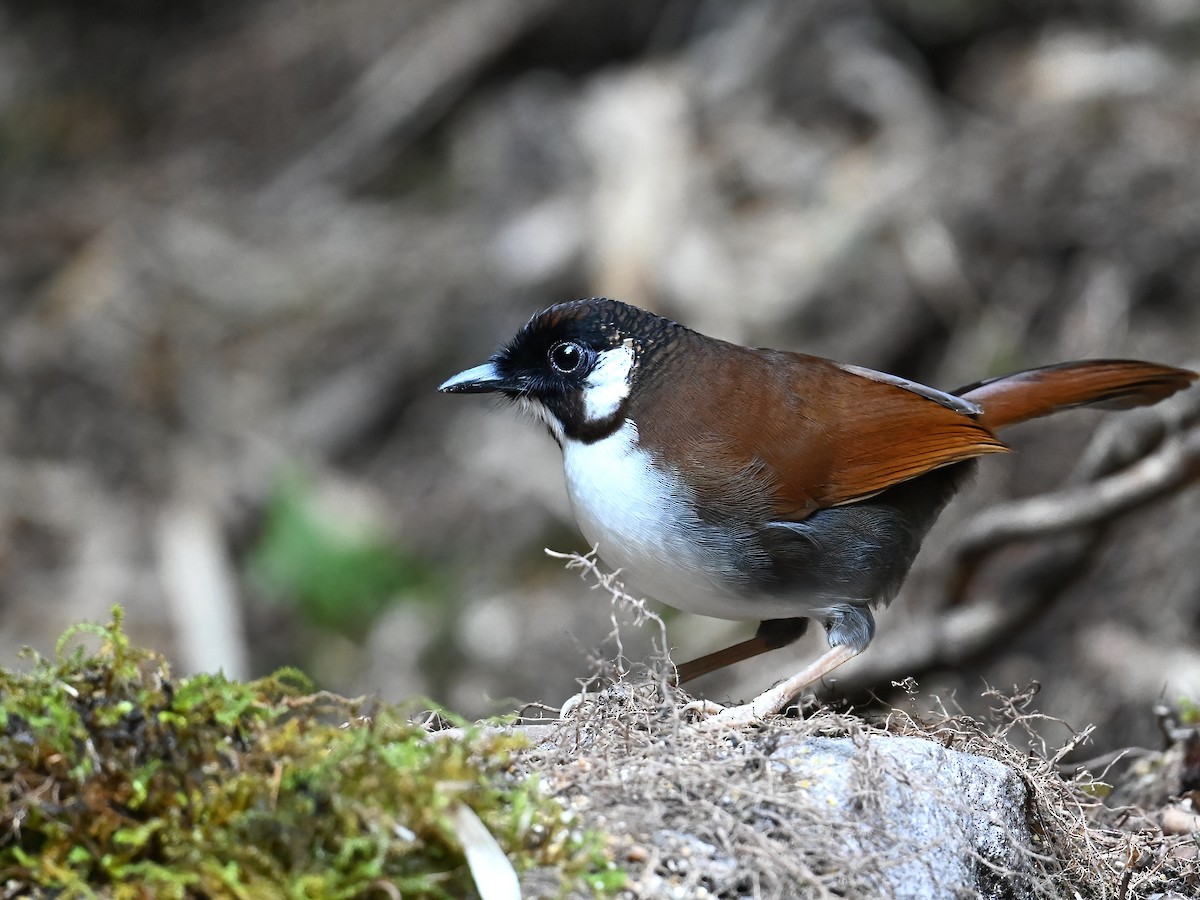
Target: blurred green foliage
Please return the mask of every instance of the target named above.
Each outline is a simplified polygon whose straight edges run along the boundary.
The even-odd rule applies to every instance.
[[[244,685],[214,674],[174,680],[161,656],[129,645],[118,610],[109,626],[79,626],[61,639],[55,660],[36,658],[29,674],[0,670],[0,877],[6,896],[135,897],[356,897],[361,896],[466,897],[475,890],[452,812],[465,805],[478,816],[517,868],[554,866],[566,888],[602,895],[619,886],[624,876],[607,861],[600,839],[584,832],[534,780],[511,772],[509,760],[520,739],[468,726],[461,738],[435,738],[390,707],[377,707],[364,717],[355,702],[311,692],[307,680],[293,669]],[[98,651],[66,650],[86,633],[100,638]]]
[[[359,639],[385,609],[405,596],[426,596],[444,592],[431,568],[413,555],[404,553],[379,524],[346,515],[319,501],[309,481],[292,473],[281,479],[268,505],[264,528],[248,559],[251,574],[269,595],[294,603],[308,621]]]
[[[1181,697],[1178,703],[1178,710],[1181,724],[1189,727],[1200,726],[1200,703],[1187,697]]]

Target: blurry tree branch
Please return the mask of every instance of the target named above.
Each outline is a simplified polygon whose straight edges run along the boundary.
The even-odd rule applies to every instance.
[[[1200,477],[1200,428],[1195,428],[1170,439],[1157,451],[1127,469],[1094,482],[999,506],[978,515],[960,535],[955,550],[961,565],[1012,542],[1057,534],[1067,530],[1102,523],[1155,500]]]
[[[306,149],[267,188],[266,197],[285,198],[328,180],[352,187],[370,178],[381,159],[395,157],[395,143],[412,140],[441,115],[469,86],[472,77],[536,25],[554,5],[550,0],[497,0],[481,4],[463,0],[440,6],[425,27],[416,29],[375,61],[340,102],[334,105],[317,130],[319,136],[306,143]]]
[[[1091,441],[1073,475],[1074,486],[1042,496],[1020,500],[985,511],[964,527],[951,553],[957,564],[945,592],[944,605],[953,606],[962,603],[987,557],[1004,546],[1019,541],[1047,537],[1090,526],[1098,526],[1161,497],[1200,477],[1200,390],[1191,390],[1157,407],[1140,411],[1140,415],[1109,419]]]
[[[211,510],[198,503],[179,502],[163,511],[159,520],[158,550],[164,594],[179,635],[179,653],[185,672],[220,671],[232,679],[246,678],[250,672],[243,619],[234,569],[226,551],[218,522]]]

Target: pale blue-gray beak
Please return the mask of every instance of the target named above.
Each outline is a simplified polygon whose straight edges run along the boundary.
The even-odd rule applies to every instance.
[[[506,382],[493,363],[490,361],[462,372],[448,379],[439,386],[438,391],[449,393],[480,393],[500,391]]]

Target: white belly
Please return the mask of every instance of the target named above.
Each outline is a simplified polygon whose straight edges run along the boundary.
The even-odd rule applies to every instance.
[[[759,601],[743,599],[736,587],[738,575],[727,564],[733,540],[697,518],[690,497],[638,447],[636,426],[630,421],[608,438],[589,444],[568,440],[564,442],[564,466],[569,497],[580,529],[607,565],[622,571],[619,577],[630,589],[685,611],[726,619],[758,619],[771,614]]]

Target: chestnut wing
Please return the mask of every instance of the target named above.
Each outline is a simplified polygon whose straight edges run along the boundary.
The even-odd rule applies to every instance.
[[[1006,446],[973,416],[971,402],[895,377],[802,354],[745,348],[713,341],[720,346],[690,372],[680,366],[646,393],[644,410],[633,410],[641,436],[649,448],[670,447],[669,461],[695,489],[699,508],[713,519],[801,520],[817,509],[851,503],[938,468],[988,453],[1006,452]]]

